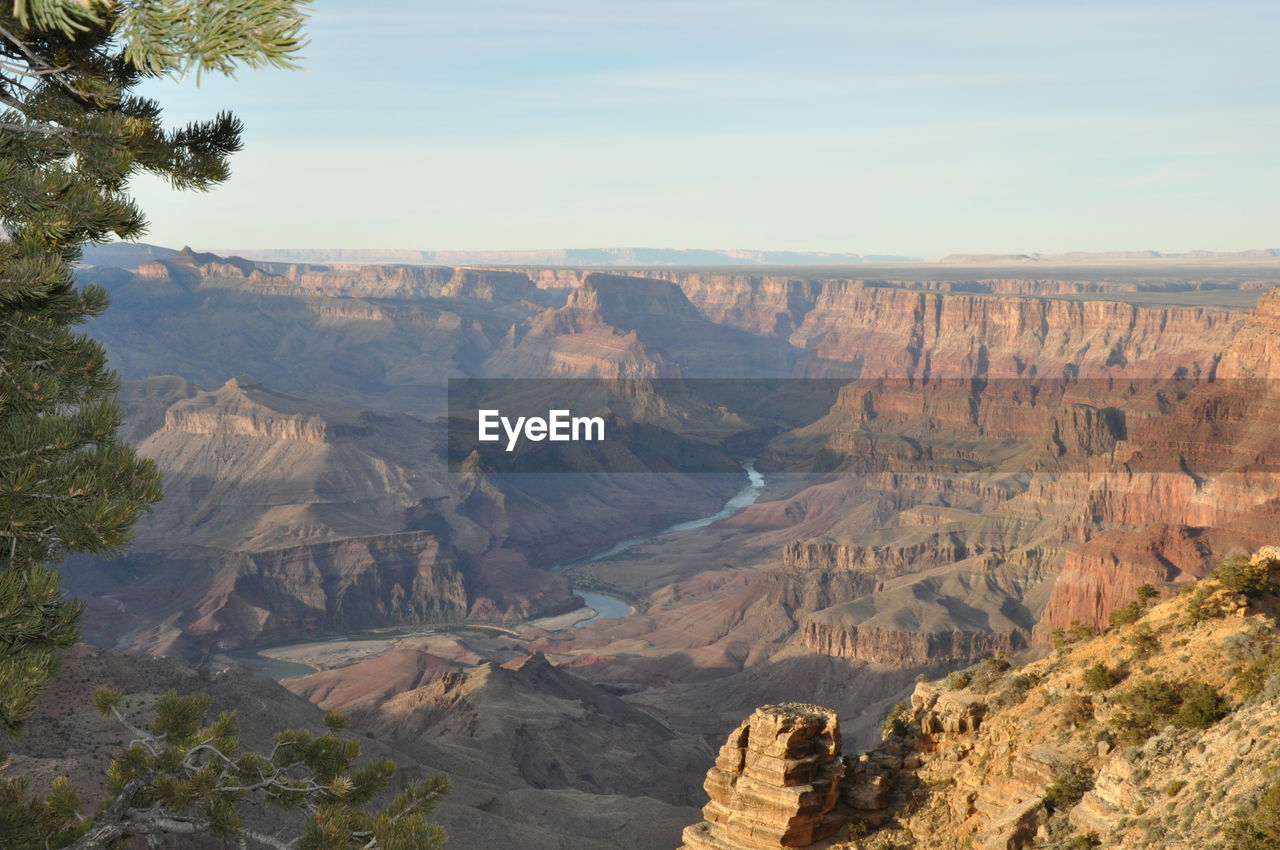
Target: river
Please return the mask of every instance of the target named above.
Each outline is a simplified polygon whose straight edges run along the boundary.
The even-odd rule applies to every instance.
[[[765,483],[764,476],[754,468],[754,458],[743,461],[742,466],[748,477],[748,483],[725,503],[717,513],[696,519],[677,523],[659,531],[626,538],[593,554],[569,563],[552,567],[551,572],[563,572],[572,566],[605,560],[636,546],[671,534],[703,528],[732,516],[756,502]],[[628,616],[634,610],[631,605],[619,599],[574,585],[573,589],[596,614],[575,623],[575,627],[581,628],[599,619],[616,619]]]

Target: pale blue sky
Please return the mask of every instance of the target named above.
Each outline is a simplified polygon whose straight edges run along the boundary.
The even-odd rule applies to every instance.
[[[630,246],[859,251],[933,257],[950,252],[1278,247],[1280,208],[1280,3],[1271,2],[835,2],[831,0],[547,0],[543,2],[367,0],[315,2],[304,72],[243,72],[238,79],[151,85],[172,120],[204,117],[230,107],[246,122],[246,150],[235,158],[233,180],[209,195],[177,194],[150,180],[135,185],[153,225],[147,241],[176,246],[473,249]]]

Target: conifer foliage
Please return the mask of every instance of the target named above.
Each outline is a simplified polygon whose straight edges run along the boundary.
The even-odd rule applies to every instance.
[[[158,469],[118,439],[117,382],[101,346],[77,328],[108,306],[103,289],[76,285],[73,274],[83,244],[138,238],[147,224],[127,192],[129,179],[142,171],[161,176],[178,189],[208,190],[229,177],[229,157],[241,147],[241,124],[230,112],[171,130],[162,126],[160,105],[136,91],[148,77],[229,72],[238,67],[291,66],[302,43],[305,6],[294,0],[0,0],[0,732],[18,733],[56,668],[56,651],[77,641],[82,606],[63,597],[54,563],[74,552],[111,555],[127,544],[132,524],[161,495]],[[202,832],[276,848],[429,848],[443,840],[439,829],[424,819],[430,805],[446,788],[440,778],[413,785],[380,811],[364,805],[386,787],[395,766],[379,761],[354,768],[359,746],[340,735],[344,720],[331,715],[329,733],[281,732],[270,755],[242,751],[232,715],[206,725],[203,698],[170,694],[157,704],[155,720],[145,729],[130,726],[135,740],[111,768],[112,801],[88,814],[70,783],[58,781],[44,798],[32,798],[22,779],[0,780],[0,847],[106,847],[129,837],[181,836]],[[289,840],[252,831],[240,819],[245,803],[305,812],[305,832]],[[102,693],[97,705],[127,723],[115,694]]]
[[[377,759],[359,763],[360,743],[343,735],[349,723],[343,714],[328,712],[324,734],[289,729],[276,734],[270,752],[260,753],[242,746],[235,713],[224,713],[209,723],[209,697],[167,692],[155,702],[150,723],[137,725],[117,692],[102,688],[93,698],[98,710],[118,721],[131,740],[126,750],[112,762],[107,774],[111,795],[90,818],[77,792],[65,779],[57,780],[43,800],[29,797],[24,781],[0,782],[0,848],[64,848],[87,850],[124,846],[131,839],[144,839],[148,846],[185,846],[193,835],[224,839],[229,846],[269,848],[273,850],[436,850],[446,841],[443,828],[427,819],[440,797],[449,790],[447,780],[441,775],[410,784],[378,810],[367,805],[387,789],[397,769],[391,760]]]
[[[147,76],[207,70],[228,71],[236,65],[288,64],[300,45],[301,8],[288,0],[241,0],[237,2],[99,2],[95,0],[0,0],[0,221],[5,237],[0,243],[0,731],[17,732],[54,669],[53,651],[76,640],[81,605],[62,598],[57,574],[47,565],[70,553],[112,554],[126,544],[132,523],[160,494],[159,472],[117,439],[116,382],[101,347],[76,327],[107,307],[106,293],[98,287],[75,287],[72,271],[83,243],[140,236],[146,221],[126,193],[128,179],[141,170],[164,176],[177,188],[205,189],[227,179],[229,155],[240,148],[240,122],[228,113],[172,131],[163,129],[159,104],[134,92]]]
[[[226,179],[229,155],[240,148],[240,122],[229,113],[168,132],[161,124],[159,104],[134,92],[147,76],[207,70],[227,71],[236,65],[286,64],[300,45],[301,8],[285,0],[171,2],[75,0],[0,0],[0,221],[5,237],[0,243],[0,731],[18,731],[54,668],[53,651],[75,641],[81,606],[61,597],[58,575],[47,565],[72,552],[111,554],[126,544],[132,523],[160,494],[159,472],[117,439],[116,382],[100,345],[76,329],[107,306],[106,292],[96,287],[75,287],[72,271],[83,243],[141,236],[146,220],[125,192],[129,178],[142,170],[163,176],[178,188],[206,189]]]

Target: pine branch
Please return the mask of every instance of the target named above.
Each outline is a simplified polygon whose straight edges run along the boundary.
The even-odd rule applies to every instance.
[[[21,52],[37,75],[50,77],[69,92],[88,99],[69,79],[66,75],[65,70],[58,68],[44,58],[35,53],[26,42],[4,27],[0,25],[0,37],[14,46]]]
[[[297,843],[299,839],[295,838],[287,843],[275,838],[244,827],[240,832],[241,839],[247,839],[255,841],[274,850],[291,850]]]
[[[292,850],[307,832],[289,840],[259,832],[241,823],[238,816],[206,815],[243,802],[301,811],[308,820],[308,831],[326,811],[342,825],[342,846],[357,850],[377,850],[382,846],[378,830],[414,819],[407,828],[414,834],[428,836],[424,847],[433,845],[441,832],[422,820],[436,796],[448,789],[442,777],[412,785],[376,817],[360,805],[386,788],[395,766],[380,760],[352,773],[352,762],[360,753],[355,741],[337,737],[333,730],[345,726],[340,715],[325,718],[331,732],[319,737],[303,730],[279,733],[268,757],[252,753],[239,755],[233,715],[224,715],[212,725],[198,728],[208,707],[208,697],[181,697],[171,690],[158,701],[156,718],[147,729],[130,722],[120,708],[119,694],[103,689],[95,697],[96,706],[135,736],[126,753],[113,764],[110,775],[121,791],[73,848],[98,848],[126,838],[189,834],[209,830],[236,840],[241,848],[254,844],[277,850]],[[257,772],[257,780],[244,781]]]
[[[69,66],[64,66],[56,68],[38,69],[34,69],[26,65],[21,65],[10,60],[0,59],[0,69],[6,70],[12,73],[25,77],[39,77],[50,76],[63,73],[70,70]]]
[[[66,137],[75,132],[68,128],[52,125],[17,124],[8,122],[0,122],[0,130],[21,133],[32,133],[50,136]]]

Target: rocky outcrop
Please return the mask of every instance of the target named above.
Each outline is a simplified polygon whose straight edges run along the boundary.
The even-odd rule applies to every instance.
[[[366,298],[394,298],[398,299],[438,297],[454,271],[448,268],[390,265],[327,265],[291,264],[270,266],[278,275],[301,289],[323,295]]]
[[[323,445],[330,441],[330,425],[320,414],[304,410],[283,411],[263,401],[261,397],[268,396],[277,401],[285,397],[264,392],[262,385],[247,377],[232,378],[218,391],[198,393],[169,407],[165,412],[162,430],[195,435],[209,435],[222,434],[299,442]],[[300,406],[296,400],[285,399]]]
[[[1119,359],[1134,364],[1133,375],[1173,374],[1160,361],[1164,352],[1199,350],[1202,370],[1225,342],[1238,318],[1223,310],[1196,308],[1144,308],[1113,301],[1071,301],[1029,297],[1037,295],[1128,292],[1140,288],[1161,289],[1161,284],[1046,278],[930,279],[927,273],[911,280],[869,280],[850,278],[807,278],[653,270],[644,274],[675,282],[702,313],[715,322],[783,338],[826,359],[860,364],[862,376],[901,377],[904,365],[919,374],[968,374],[980,361],[993,377],[1059,376],[1067,363],[1086,367],[1085,375],[1103,366],[1113,371]],[[984,348],[992,353],[990,359],[976,356]],[[1197,333],[1213,338],[1196,340]]]
[[[1063,566],[1041,620],[1041,641],[1053,628],[1065,628],[1077,622],[1097,627],[1105,625],[1111,612],[1134,598],[1138,587],[1147,583],[1159,589],[1178,581],[1189,582],[1206,574],[1213,560],[1213,534],[1181,526],[1154,525],[1142,531],[1106,531],[1066,553]]]
[[[411,687],[396,693],[378,693],[379,678],[388,668],[378,659],[355,663],[351,678],[369,683],[363,694],[334,689],[340,677],[318,674],[290,681],[288,686],[350,713],[355,726],[371,736],[411,751],[428,742],[450,764],[483,773],[495,784],[523,783],[534,788],[571,790],[588,795],[619,794],[657,799],[672,805],[693,805],[700,798],[695,779],[705,766],[708,748],[701,739],[678,731],[607,690],[549,662],[543,654],[519,655],[501,664],[491,661],[446,667],[433,660],[425,677],[412,672]]]
[[[652,276],[668,280],[680,287],[701,313],[714,322],[741,328],[756,333],[786,338],[801,325],[826,282],[785,277],[723,274],[706,274],[694,272],[651,272]]]
[[[369,629],[472,621],[502,622],[563,613],[582,606],[565,578],[504,558],[502,551],[474,559],[464,558],[436,535],[421,530],[359,537],[260,551],[224,554],[189,553],[180,585],[168,584],[169,600],[145,614],[161,622],[128,637],[128,648],[156,654],[213,651]],[[140,608],[147,593],[145,588],[116,596],[122,611]],[[159,579],[151,579],[151,588],[162,586]]]
[[[259,263],[234,256],[226,258],[185,248],[178,253],[137,266],[135,274],[138,279],[153,284],[176,284],[185,288],[208,287],[237,287],[254,292],[281,295],[321,295],[334,297],[409,300],[434,299],[463,299],[504,304],[537,297],[537,289],[528,275],[521,272],[486,269],[453,268],[445,266],[353,264]]]
[[[1280,505],[1275,498],[1280,472],[1280,442],[1273,425],[1280,417],[1280,394],[1275,379],[1280,373],[1280,289],[1265,294],[1223,351],[1213,380],[1188,389],[1175,407],[1161,414],[1137,419],[1115,451],[1116,463],[1089,476],[1074,476],[1072,481],[1033,482],[1033,494],[1047,500],[1079,500],[1083,510],[1063,528],[1073,528],[1079,544],[1066,554],[1060,579],[1043,613],[1045,630],[1077,620],[1097,627],[1105,624],[1111,611],[1129,601],[1137,585],[1190,581],[1204,576],[1217,560],[1236,548],[1253,548],[1269,540],[1280,517]]]
[[[885,724],[885,740],[859,755],[846,757],[840,802],[828,816],[847,821],[822,848],[854,850],[877,847],[917,847],[932,850],[1024,850],[1035,847],[1159,847],[1183,850],[1216,845],[1249,818],[1263,792],[1276,787],[1274,763],[1280,752],[1280,700],[1273,687],[1249,678],[1259,669],[1273,670],[1280,638],[1276,590],[1280,575],[1280,546],[1263,546],[1248,561],[1273,588],[1246,598],[1215,579],[1205,582],[1194,598],[1184,595],[1140,609],[1138,623],[1063,645],[1053,655],[1017,668],[995,658],[944,682],[921,681]],[[708,821],[686,830],[686,848],[780,848],[792,845],[769,838],[758,844],[733,843],[710,827],[718,809],[708,805]],[[736,765],[741,749],[732,735],[706,785],[715,801],[725,766]],[[1137,694],[1171,694],[1172,709],[1150,708]],[[1100,665],[1122,678],[1099,685],[1083,672]],[[1189,701],[1197,694],[1194,713],[1174,715],[1179,701]],[[1235,658],[1263,659],[1249,673]],[[772,811],[761,804],[756,814],[740,815],[744,823]],[[1140,633],[1152,646],[1137,651],[1134,637]],[[1206,616],[1191,606],[1203,604],[1216,613]],[[1203,695],[1216,693],[1209,709]],[[691,833],[707,843],[688,842]]]
[[[1143,584],[1164,585],[1195,580],[1233,548],[1257,546],[1280,519],[1280,505],[1274,498],[1280,466],[1280,444],[1269,424],[1280,418],[1280,401],[1266,376],[1276,360],[1267,352],[1280,328],[1280,300],[1267,295],[1253,315],[1150,311],[1111,302],[1052,302],[1037,331],[1032,329],[1030,299],[986,299],[991,305],[965,304],[961,295],[940,295],[922,343],[939,345],[922,362],[903,356],[900,362],[944,378],[860,380],[845,386],[828,416],[771,443],[786,460],[807,456],[842,471],[864,475],[863,492],[878,490],[876,511],[814,539],[797,538],[783,549],[784,562],[799,568],[836,567],[865,571],[882,579],[899,598],[896,611],[886,602],[852,617],[812,618],[804,639],[811,649],[886,662],[915,642],[916,652],[963,658],[966,654],[918,637],[948,630],[916,626],[922,601],[934,599],[928,586],[908,594],[895,579],[984,559],[1023,564],[1044,577],[1061,571],[1051,594],[1029,593],[1030,583],[1008,585],[1029,614],[1008,630],[974,621],[981,630],[1004,634],[1016,645],[1030,637],[1045,643],[1052,629],[1078,621],[1098,627]],[[932,536],[904,529],[922,517],[916,506],[941,508],[947,522]],[[958,335],[942,331],[950,310],[973,310],[974,328]],[[1180,336],[1195,328],[1216,339],[1217,352]],[[1064,372],[1040,358],[1061,356],[1078,341]],[[946,350],[969,332],[968,360]],[[971,490],[989,488],[982,498],[962,501],[962,481]],[[939,479],[932,493],[915,482],[929,474]],[[875,476],[902,482],[893,497]],[[906,295],[884,294],[885,310]],[[979,640],[979,653],[999,644]]]
[[[153,283],[173,283],[186,287],[197,286],[206,278],[235,278],[253,282],[260,286],[285,285],[285,281],[279,280],[250,261],[237,257],[224,258],[211,253],[194,252],[190,247],[184,247],[180,252],[136,266],[135,274],[138,279]]]
[[[1260,379],[1273,382],[1280,377],[1280,286],[1263,294],[1249,318],[1234,336],[1228,349],[1224,354],[1217,374],[1224,380]]]
[[[924,740],[934,742],[945,736],[967,735],[977,732],[987,709],[987,699],[982,695],[970,692],[950,690],[933,683],[923,682],[917,685],[910,698],[910,703],[916,723]]]
[[[762,707],[729,736],[707,776],[705,788],[711,800],[704,809],[706,820],[685,830],[683,850],[749,850],[784,847],[807,847],[832,834],[843,822],[836,812],[845,766],[842,759],[838,717],[831,710],[809,705],[790,703]]]
[[[408,639],[400,642],[390,651],[369,660],[364,660],[286,680],[286,687],[323,709],[349,712],[358,707],[374,706],[398,694],[423,687],[463,667],[461,662],[437,656]]]
[[[1149,309],[1118,302],[1053,300],[1010,296],[999,298],[874,288],[848,281],[827,282],[790,341],[823,359],[859,363],[861,377],[903,378],[907,376],[996,377],[1128,375],[1139,377],[1171,377],[1180,368],[1204,375],[1241,322],[1239,314],[1217,309],[1172,307]]]

